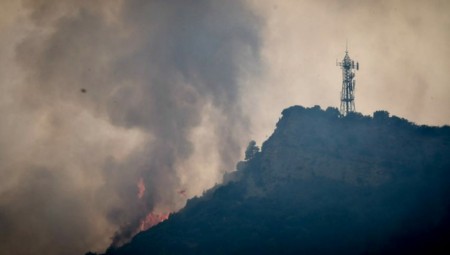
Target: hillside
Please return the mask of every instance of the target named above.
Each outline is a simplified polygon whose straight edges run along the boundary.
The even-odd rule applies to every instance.
[[[106,251],[108,255],[131,254],[380,254],[395,254],[428,253],[439,248],[449,252],[450,222],[450,128],[419,126],[382,111],[376,112],[373,118],[354,113],[339,119],[337,109],[328,108],[325,112],[318,107],[307,108],[295,106],[284,110],[273,134],[262,146],[261,151],[250,148],[246,161],[238,162],[236,171],[226,175],[224,184],[207,191],[202,197],[189,200],[185,208],[174,214],[166,221],[134,237],[131,242],[119,248]]]

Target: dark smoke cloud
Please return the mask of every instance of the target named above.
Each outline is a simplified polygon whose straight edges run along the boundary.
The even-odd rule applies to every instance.
[[[17,141],[2,134],[4,141],[1,150],[6,152],[8,141],[18,144],[1,164],[4,188],[0,189],[0,249],[6,253],[21,254],[78,254],[91,250],[105,250],[113,237],[113,245],[125,241],[135,233],[146,214],[154,210],[167,212],[179,209],[186,199],[177,192],[183,188],[191,197],[219,180],[221,172],[233,169],[233,164],[239,156],[248,132],[246,118],[241,109],[240,85],[247,77],[258,70],[261,20],[244,1],[198,0],[187,0],[75,1],[24,0],[23,5],[28,28],[26,35],[17,43],[15,60],[26,78],[14,91],[15,122]],[[146,189],[143,199],[138,199],[136,184],[141,177],[144,181]]]

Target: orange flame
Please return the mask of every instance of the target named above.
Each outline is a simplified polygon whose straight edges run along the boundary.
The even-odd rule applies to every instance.
[[[144,231],[148,229],[153,226],[157,225],[159,223],[168,219],[169,215],[169,213],[161,213],[149,212],[143,220],[141,220],[141,223],[139,227],[139,231]],[[145,185],[142,176],[138,181],[136,185],[137,185],[138,191],[137,195],[138,199],[142,199],[146,190],[146,186]]]
[[[164,221],[168,219],[169,215],[169,213],[160,213],[162,214],[154,213],[150,213],[141,221],[140,230],[140,231],[144,231],[151,227],[156,225],[159,223]]]
[[[138,182],[137,185],[138,191],[137,195],[140,200],[143,196],[146,189],[144,182],[142,177],[141,177]]]

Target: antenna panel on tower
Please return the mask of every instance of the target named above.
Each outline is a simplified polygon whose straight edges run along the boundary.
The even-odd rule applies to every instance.
[[[354,91],[356,86],[356,83],[354,79],[355,75],[354,69],[359,70],[359,63],[351,59],[348,54],[348,50],[346,50],[344,58],[339,64],[342,70],[343,79],[342,84],[341,99],[340,112],[341,116],[345,116],[349,113],[355,111],[354,95]]]

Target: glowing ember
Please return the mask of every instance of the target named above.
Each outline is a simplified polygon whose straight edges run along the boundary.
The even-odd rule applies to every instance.
[[[146,230],[151,227],[158,224],[159,223],[168,219],[169,215],[169,213],[163,213],[159,214],[155,213],[149,213],[141,223],[140,227],[140,231],[142,231]]]
[[[186,192],[186,190],[182,189],[184,190],[179,190],[178,193],[179,194],[184,197],[186,198],[187,197]]]
[[[140,200],[143,196],[146,189],[145,185],[143,181],[142,177],[141,177],[138,182],[137,185],[138,191],[137,195]]]

